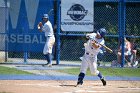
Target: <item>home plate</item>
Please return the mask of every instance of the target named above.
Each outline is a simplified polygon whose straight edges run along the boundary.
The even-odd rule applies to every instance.
[[[109,91],[89,91],[85,90],[87,91],[83,90],[78,90],[74,92],[79,93],[83,92],[90,93],[105,93]]]

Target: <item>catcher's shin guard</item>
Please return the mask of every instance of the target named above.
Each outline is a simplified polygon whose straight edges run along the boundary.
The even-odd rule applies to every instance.
[[[80,73],[78,77],[78,81],[76,86],[81,85],[83,84],[83,80],[85,76],[85,74],[84,73]]]

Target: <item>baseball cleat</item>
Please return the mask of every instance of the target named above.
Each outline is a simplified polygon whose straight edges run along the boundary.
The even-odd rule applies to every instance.
[[[83,82],[76,82],[78,83],[74,86],[76,87],[83,84]]]
[[[104,77],[101,79],[101,80],[103,84],[103,86],[106,86],[106,81]]]
[[[48,63],[46,64],[41,65],[43,66],[46,67],[44,66],[52,67],[52,64]]]
[[[46,66],[51,67],[52,67],[52,64],[49,64]]]

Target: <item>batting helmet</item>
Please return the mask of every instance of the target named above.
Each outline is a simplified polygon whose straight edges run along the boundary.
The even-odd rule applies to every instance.
[[[101,28],[96,32],[100,34],[102,38],[106,35],[106,29],[105,28]]]

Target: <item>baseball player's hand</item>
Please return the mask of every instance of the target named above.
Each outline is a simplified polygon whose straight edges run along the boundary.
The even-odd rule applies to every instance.
[[[92,40],[92,46],[95,48],[99,48],[100,47],[98,43],[94,40]]]
[[[89,39],[89,34],[86,34],[86,38]]]
[[[40,23],[37,25],[38,30],[41,32],[42,32],[42,28],[43,26],[42,22],[38,22]]]
[[[37,26],[39,30],[40,30],[43,25],[42,22],[39,22]]]
[[[92,44],[95,45],[99,43],[94,40],[92,40]]]
[[[92,42],[92,45],[93,47],[97,45],[96,44],[95,42]]]

